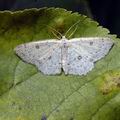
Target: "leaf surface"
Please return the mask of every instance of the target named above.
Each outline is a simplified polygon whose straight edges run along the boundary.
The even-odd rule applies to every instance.
[[[118,38],[114,35],[110,35],[108,30],[99,26],[97,22],[93,21],[85,16],[77,13],[72,13],[63,9],[57,8],[45,8],[41,9],[31,9],[22,11],[14,12],[5,11],[0,13],[0,78],[0,120],[39,120],[43,119],[52,120],[120,120],[120,94],[119,90],[120,84],[120,43]],[[95,68],[85,76],[79,76],[69,75],[65,76],[64,74],[59,75],[51,76],[44,75],[38,71],[34,65],[28,64],[24,62],[15,54],[14,49],[17,45],[28,42],[33,41],[49,39],[55,38],[55,36],[53,35],[51,27],[58,31],[64,35],[71,25],[72,25],[80,19],[77,30],[72,37],[108,37],[112,38],[115,42],[114,46],[110,51],[107,56],[95,63]],[[67,36],[75,29],[73,28]]]

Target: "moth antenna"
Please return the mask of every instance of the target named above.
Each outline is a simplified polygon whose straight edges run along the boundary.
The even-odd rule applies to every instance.
[[[61,37],[61,38],[57,36],[57,34],[56,35],[53,31],[52,33],[58,38],[61,39],[63,35],[59,32],[53,28],[49,26],[47,26],[51,28],[49,29],[51,29],[60,35]]]
[[[58,39],[62,39],[61,38],[57,36],[54,32],[52,32],[54,36]]]
[[[73,32],[69,35],[68,39],[75,33],[78,27],[77,25]]]
[[[86,18],[82,19],[84,20],[79,20],[76,22],[70,27],[69,28],[65,34],[64,36],[66,36],[71,29],[80,22],[84,21]],[[69,36],[72,36],[77,29],[79,27],[75,28],[74,33],[73,31],[72,35]]]
[[[64,36],[66,36],[71,29],[81,21],[79,20],[70,27],[69,28],[66,32]]]
[[[56,30],[52,27],[48,25],[47,25],[43,24],[48,27],[52,30],[59,34],[61,36],[61,39],[63,35],[58,31]],[[51,32],[56,36],[57,36],[57,39],[58,37],[55,33]],[[59,39],[60,39],[60,38],[59,38]]]

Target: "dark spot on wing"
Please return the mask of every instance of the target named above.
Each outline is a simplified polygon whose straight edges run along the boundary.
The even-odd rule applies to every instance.
[[[26,55],[23,53],[20,54],[24,57]]]
[[[93,45],[93,42],[91,40],[90,45]]]
[[[39,45],[38,44],[35,46],[37,50],[38,48],[39,50]]]
[[[38,61],[39,64],[42,64],[42,61]]]
[[[53,56],[49,56],[48,59],[50,60],[52,57]]]
[[[77,58],[79,59],[77,60],[81,60],[82,58],[83,57],[79,55]]]
[[[90,62],[93,62],[93,59],[91,57]]]

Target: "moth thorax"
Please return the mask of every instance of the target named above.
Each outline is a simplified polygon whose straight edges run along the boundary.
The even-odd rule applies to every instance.
[[[64,35],[61,40],[62,44],[63,47],[67,47],[68,43],[67,45],[67,40]]]
[[[62,63],[64,66],[66,63],[66,62],[63,58]]]
[[[64,36],[62,36],[62,39],[66,39],[66,37]]]

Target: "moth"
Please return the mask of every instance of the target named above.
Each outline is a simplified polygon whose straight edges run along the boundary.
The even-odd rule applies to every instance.
[[[41,41],[25,43],[25,44],[18,45],[15,49],[16,54],[24,61],[31,64],[35,65],[38,69],[40,71],[44,74],[47,75],[51,75],[60,74],[63,70],[66,76],[68,74],[79,75],[85,75],[94,68],[94,66],[95,62],[99,60],[105,56],[109,51],[113,45],[113,41],[109,38],[99,37],[95,37],[77,38],[73,38],[69,40],[64,36],[62,36],[61,40],[54,39],[50,39]]]

